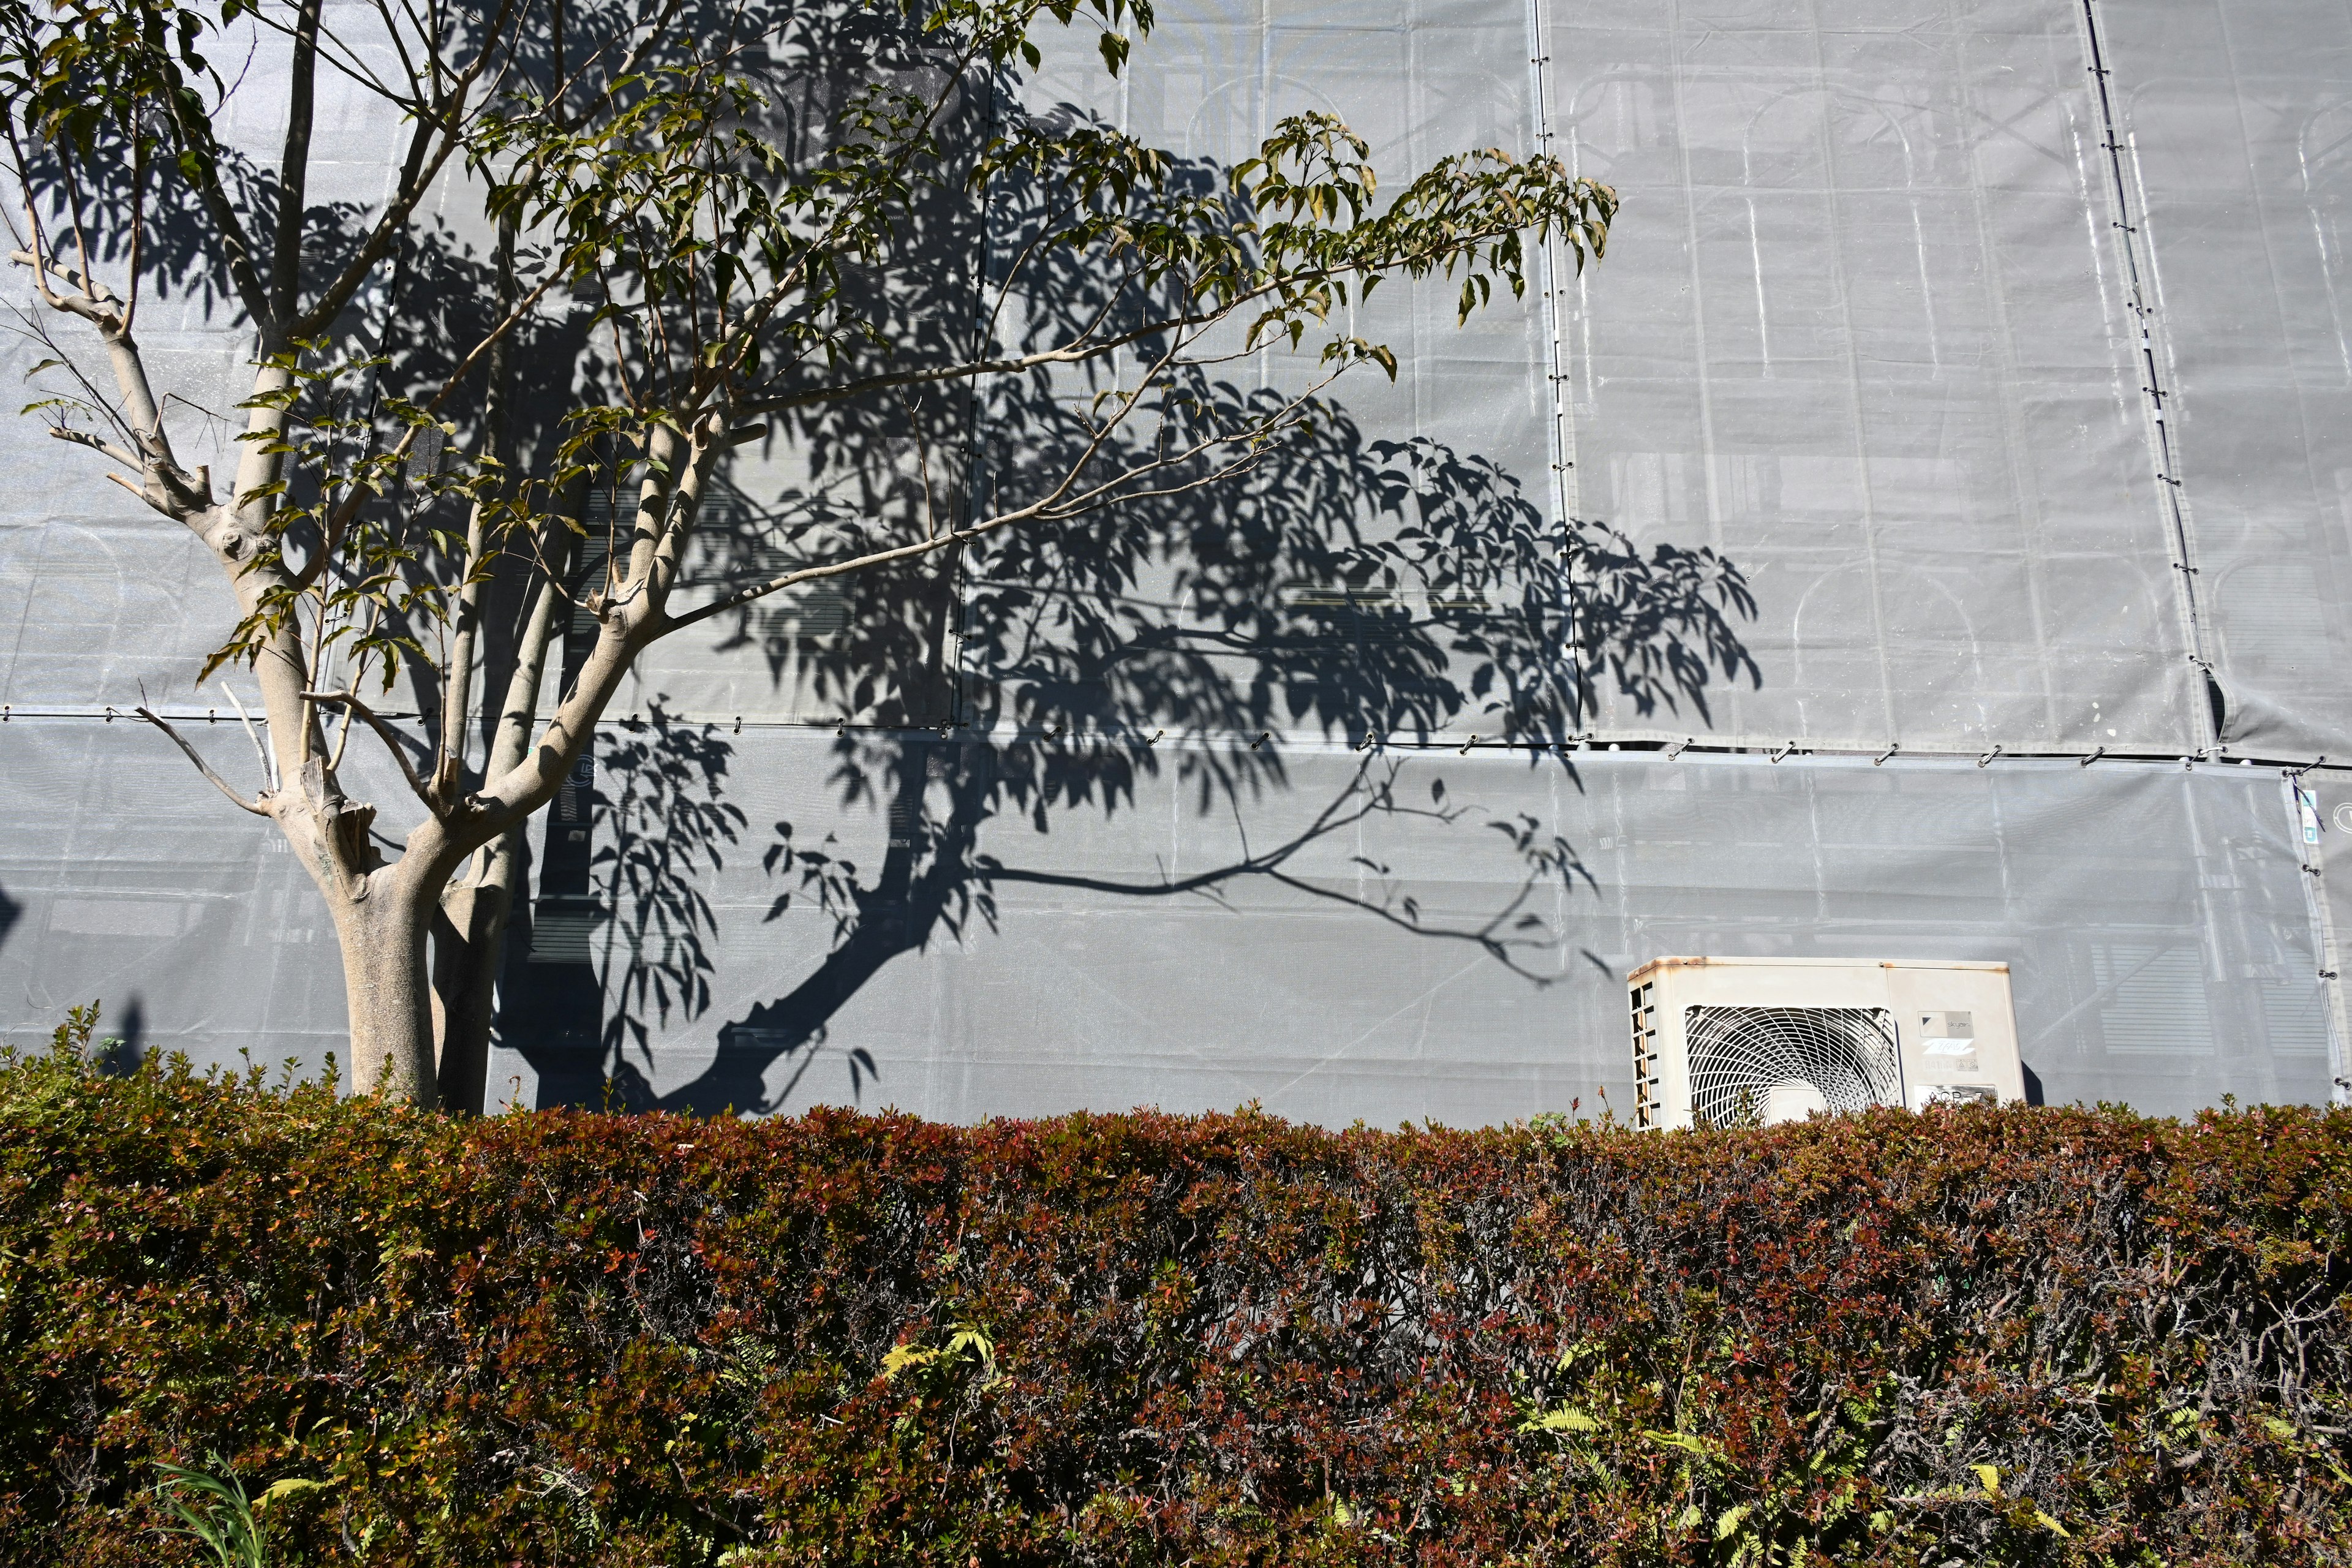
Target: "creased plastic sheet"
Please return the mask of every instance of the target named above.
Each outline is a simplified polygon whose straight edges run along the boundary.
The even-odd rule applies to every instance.
[[[1315,110],[1337,116],[1365,139],[1386,195],[1446,154],[1490,147],[1526,156],[1534,136],[1525,10],[1513,0],[1341,0],[1272,5],[1187,1],[1155,6],[1156,24],[1118,80],[1108,79],[1083,30],[1059,39],[1047,65],[1022,91],[1034,109],[1068,102],[1221,174],[1257,151],[1282,118]],[[1499,464],[1538,496],[1549,491],[1549,397],[1538,312],[1505,294],[1457,327],[1458,279],[1387,285],[1343,327],[1392,345],[1402,366],[1393,387],[1376,370],[1350,374],[1334,395],[1369,433],[1398,441],[1426,437]],[[1271,371],[1273,355],[1238,374]]]
[[[853,1099],[957,1119],[1145,1103],[1191,1110],[1257,1100],[1316,1121],[1500,1121],[1626,1089],[1622,975],[1664,953],[1952,958],[2011,963],[2025,1051],[2049,1100],[2111,1099],[2179,1112],[2220,1099],[2325,1100],[2331,1044],[2295,835],[2275,772],[2130,766],[1814,763],[1580,754],[1575,764],[1445,752],[1392,758],[1305,750],[1249,775],[1235,756],[1167,754],[1139,772],[1114,753],[852,739],[827,744],[773,731],[744,735],[711,803],[741,813],[723,866],[695,872],[709,924],[688,934],[675,904],[633,880],[590,938],[604,1003],[575,1016],[568,1043],[541,1036],[561,1008],[511,989],[508,1027],[525,1032],[492,1075],[524,1099],[594,1099],[611,1072],[640,1104],[770,1110]],[[845,934],[776,846],[854,864],[858,908]],[[1560,842],[1573,860],[1572,890],[1530,869],[1528,855]],[[599,827],[599,863],[617,866],[648,851]],[[628,799],[627,776],[607,770],[598,794]]]
[[[1626,197],[1609,260],[1455,325],[1451,285],[1392,286],[1353,325],[1399,349],[1398,383],[1365,372],[1342,382],[1320,448],[1280,477],[1334,531],[1394,529],[1469,505],[1538,532],[1570,515],[1632,536],[1645,564],[1628,593],[1622,563],[1549,622],[1538,612],[1513,631],[1514,674],[1473,693],[1481,658],[1443,646],[1462,621],[1509,619],[1547,587],[1516,567],[1476,590],[1409,582],[1385,609],[1436,626],[1426,688],[1366,705],[1340,668],[1362,650],[1329,612],[1340,558],[1303,558],[1269,591],[1297,656],[1230,729],[1248,733],[1490,735],[1513,727],[1780,743],[2184,751],[2201,743],[2203,697],[2192,677],[2164,533],[2077,20],[2063,4],[1979,5],[1925,20],[1905,8],[1541,6],[1540,45],[1517,0],[1170,7],[1117,83],[1075,34],[1025,90],[1039,104],[1070,99],[1185,155],[1229,167],[1285,112],[1328,109],[1364,132],[1389,181],[1465,147],[1549,148]],[[0,700],[23,707],[121,705],[142,679],[162,694],[218,639],[223,594],[194,547],[25,421],[0,437],[22,480],[0,521]],[[940,636],[941,582],[800,589],[652,649],[626,703],[724,721],[929,722],[1024,710],[985,637],[957,647]],[[796,429],[741,456],[719,486],[695,582],[755,572],[812,515],[905,526],[922,505],[958,515],[968,459],[988,495],[1023,438],[1023,409],[993,395],[974,405],[850,410],[819,442]],[[2210,564],[2201,581],[2238,641],[2332,647],[2333,589],[2293,555],[2257,552],[2242,571]],[[142,304],[142,337],[206,408],[230,407],[248,343],[203,298],[171,292]],[[972,301],[971,214],[943,209],[926,217],[947,261],[901,311],[908,353],[944,352]],[[1734,600],[1717,640],[1674,618],[1677,563],[1712,548],[1753,588],[1754,616]],[[1139,570],[1120,612],[1133,627],[1208,628],[1176,551]],[[383,132],[353,103],[322,122],[338,189],[381,178]],[[1561,649],[1572,635],[1628,657],[1583,656],[1600,703],[1550,721],[1529,693],[1576,686]],[[1056,699],[1092,722],[1162,727],[1169,717],[1111,689]],[[2228,602],[2267,572],[2287,583],[2278,611],[2229,620]],[[141,633],[99,649],[71,630],[111,619]],[[1555,446],[1553,365],[1564,372],[1567,447]],[[879,679],[859,628],[881,626],[891,660]],[[979,557],[962,591],[985,601],[997,582]],[[2260,692],[2233,673],[2242,723],[2253,723]],[[1233,372],[1241,384],[1283,374],[1272,360]],[[223,431],[188,411],[185,442]],[[961,689],[923,676],[945,659]],[[2244,415],[2270,440],[2284,424]]]
[[[1592,752],[1531,764],[1525,756],[1298,752],[1249,775],[1234,756],[1169,754],[1139,770],[1118,756],[881,737],[639,726],[600,733],[595,820],[574,859],[580,897],[549,896],[562,846],[538,845],[541,897],[514,934],[492,1098],[781,1110],[848,1101],[958,1119],[1146,1103],[1187,1110],[1244,1103],[1318,1121],[1494,1122],[1625,1094],[1622,975],[1647,958],[1680,953],[1972,959],[2010,963],[2025,1057],[2050,1101],[2109,1099],[2175,1113],[2220,1100],[2325,1101],[2332,1048],[2296,826],[2275,771],[2101,764],[1771,763]],[[136,1047],[318,1064],[341,1029],[341,972],[314,894],[264,825],[219,802],[160,737],[116,725],[16,721],[0,731],[0,781],[17,805],[0,855],[0,994],[12,1043],[42,1038],[70,1003],[99,997]],[[1568,887],[1529,861],[1558,843],[1575,868]],[[226,725],[201,737],[228,763],[243,742]],[[826,907],[824,877],[853,895]]]
[[[1394,384],[1370,366],[1350,373],[1324,393],[1312,434],[1237,479],[1070,531],[1071,576],[1095,572],[1121,584],[1117,605],[1077,605],[1075,622],[1029,614],[1013,638],[1005,591],[1039,577],[1024,542],[978,552],[970,575],[961,672],[973,720],[1002,714],[1106,729],[1357,738],[1563,733],[1578,728],[1567,691],[1549,356],[1535,258],[1525,299],[1498,289],[1490,304],[1457,321],[1461,279],[1393,279],[1327,328],[1387,344],[1399,360]],[[1535,145],[1526,16],[1518,5],[1475,0],[1261,5],[1183,3],[1155,7],[1158,22],[1118,79],[1107,79],[1087,32],[1047,37],[1050,54],[1020,91],[1031,109],[1098,116],[1222,182],[1286,116],[1335,114],[1366,141],[1385,198],[1444,155],[1493,147],[1524,157]],[[1162,688],[1107,672],[1097,689],[1038,691],[1037,639],[1084,657],[1088,616],[1119,620],[1129,647],[1172,647],[1252,699],[1221,714],[1199,704],[1171,709]],[[979,486],[1012,502],[1041,483],[1037,405],[996,388],[982,418]],[[1314,383],[1326,331],[1311,325],[1300,353],[1263,351],[1207,372],[1221,407]],[[1482,543],[1365,594],[1374,559],[1408,530],[1436,535],[1465,515],[1481,519]],[[993,194],[992,238],[1001,254],[1020,250],[1021,192]],[[1075,375],[1057,393],[1081,406],[1094,387]],[[1219,563],[1227,549],[1258,569],[1249,582]]]
[[[2325,1101],[2331,1037],[2294,826],[2274,771],[2071,764],[1816,763],[1579,753],[1574,763],[1437,751],[1397,757],[1301,750],[1250,775],[1234,755],[1166,754],[1140,771],[1115,753],[761,734],[737,744],[710,802],[742,814],[723,863],[693,874],[709,923],[696,933],[640,879],[592,935],[604,1000],[561,1043],[541,1034],[557,1011],[509,989],[512,1045],[492,1074],[523,1100],[596,1098],[609,1070],[638,1102],[747,1110],[856,1100],[959,1119],[1144,1103],[1192,1110],[1244,1102],[1321,1121],[1502,1121],[1626,1090],[1622,975],[1647,958],[1679,953],[1971,959],[2010,963],[2024,1051],[2048,1100],[2114,1099],[2167,1113],[2240,1100]],[[778,846],[854,865],[858,908],[842,931]],[[599,862],[617,866],[646,851],[610,833],[599,824]],[[1555,846],[1573,863],[1568,887],[1529,862]],[[608,769],[598,794],[628,797],[627,776]]]
[[[1563,327],[1577,514],[1603,519],[1651,547],[1715,546],[1747,574],[1758,607],[1745,636],[1757,683],[1672,713],[1619,700],[1603,712],[1611,731],[1870,746],[2187,749],[2202,743],[2143,410],[2079,19],[2056,0],[1920,7],[1873,2],[1819,8],[1780,0],[1545,3],[1543,43],[1551,144],[1579,173],[1614,183],[1626,201],[1607,260],[1568,289]]]
[[[100,1034],[124,1041],[123,1058],[182,1049],[201,1062],[279,1068],[290,1058],[302,1074],[318,1073],[331,1051],[349,1066],[341,952],[323,903],[274,824],[238,810],[207,784],[167,738],[133,718],[104,721],[14,718],[0,726],[0,786],[10,805],[0,839],[0,1035],[20,1048],[44,1042],[71,1005],[102,1004]],[[217,771],[249,795],[259,788],[261,765],[247,734],[224,709],[224,722],[182,720],[182,731]],[[385,808],[378,828],[396,836],[416,818],[392,763],[362,744],[352,748],[345,787]]]
[[[2167,371],[2183,504],[2193,533],[2200,606],[2227,704],[2225,736],[2236,747],[2285,756],[2342,755],[2352,744],[2352,284],[2345,251],[2352,229],[2352,9],[2338,0],[2288,5],[2177,0],[2167,5],[2105,7],[2099,12],[2143,229],[2153,254],[2155,336]]]

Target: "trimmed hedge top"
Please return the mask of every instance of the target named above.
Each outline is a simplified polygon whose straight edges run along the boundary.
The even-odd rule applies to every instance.
[[[546,1112],[467,1122],[164,1064],[109,1079],[68,1050],[0,1064],[0,1547],[16,1564],[196,1562],[152,1493],[158,1461],[233,1469],[252,1492],[292,1481],[261,1511],[278,1563],[885,1563],[926,1568],[1083,1563],[2322,1563],[2352,1557],[2351,1114],[2261,1109],[2173,1123],[2111,1110],[1941,1109],[1668,1136],[1561,1121],[1494,1131],[1319,1131],[1258,1116],[1090,1115],[961,1128],[828,1110],[763,1123]]]

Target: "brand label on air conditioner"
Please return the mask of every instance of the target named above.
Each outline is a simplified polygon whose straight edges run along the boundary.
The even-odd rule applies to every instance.
[[[1963,1056],[1972,1052],[1976,1038],[1972,1014],[1964,1010],[1919,1014],[1918,1037],[1927,1043],[1927,1054],[1932,1057]]]

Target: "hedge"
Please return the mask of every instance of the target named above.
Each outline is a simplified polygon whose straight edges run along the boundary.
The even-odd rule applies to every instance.
[[[1967,1108],[1663,1136],[1559,1119],[1500,1130],[1316,1131],[1257,1114],[1082,1116],[960,1127],[833,1110],[757,1123],[551,1111],[467,1121],[169,1062],[107,1077],[70,1043],[0,1065],[0,1556],[14,1564],[197,1563],[153,1489],[163,1463],[233,1476],[257,1496],[275,1563],[868,1563],[925,1568],[1109,1563],[2328,1563],[2352,1557],[2347,1232],[2352,1114],[2266,1108],[2164,1121],[2116,1110]]]

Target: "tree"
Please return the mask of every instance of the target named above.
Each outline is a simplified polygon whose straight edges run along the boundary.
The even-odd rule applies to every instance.
[[[1009,535],[1032,568],[1049,568],[1056,539],[1160,515],[1171,497],[1247,480],[1317,438],[1334,380],[1396,361],[1348,323],[1384,279],[1451,279],[1465,320],[1502,289],[1523,291],[1528,237],[1601,255],[1616,197],[1549,160],[1468,151],[1384,194],[1358,136],[1322,113],[1283,121],[1255,157],[1223,172],[1187,163],[1078,114],[1034,112],[1017,92],[1047,27],[1088,27],[1113,73],[1152,21],[1147,0],[840,0],[834,4],[494,0],[416,6],[309,0],[57,0],[5,16],[9,159],[24,198],[16,247],[54,393],[33,407],[162,518],[193,531],[224,570],[226,636],[210,665],[250,668],[265,709],[264,787],[247,796],[142,702],[215,788],[282,830],[328,905],[342,953],[356,1084],[434,1104],[444,1077],[478,1100],[492,977],[527,819],[556,795],[641,654],[654,643],[816,580],[926,572]],[[779,552],[717,550],[704,530],[730,453],[878,418],[912,441],[918,500],[811,521]],[[185,426],[134,335],[142,293],[213,284],[254,331],[253,380],[230,479],[182,456]],[[950,399],[1036,388],[1065,415],[982,488],[953,503],[926,434]],[[313,199],[313,122],[322,81],[373,97],[403,139],[390,194],[366,206]],[[910,323],[941,215],[1009,190],[1025,216],[1016,243],[991,247],[982,321]],[[386,859],[373,807],[344,794],[346,746],[364,731],[399,763],[415,820]],[[551,640],[582,552],[597,565],[576,600],[597,631],[541,723]],[[286,132],[272,163],[224,145],[213,129],[231,99],[266,93]],[[356,307],[402,270],[436,280],[393,331]],[[379,710],[404,689],[432,722],[420,749]],[[1235,392],[1224,370],[1272,356],[1280,391]],[[269,51],[283,72],[222,68],[227,50]],[[502,673],[504,700],[478,714],[478,693]]]

